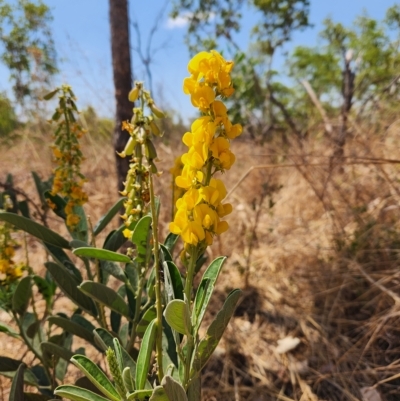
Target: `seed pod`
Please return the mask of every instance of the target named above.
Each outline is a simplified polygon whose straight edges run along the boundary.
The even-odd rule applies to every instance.
[[[155,148],[154,145],[150,139],[147,139],[145,143],[145,152],[146,158],[150,161],[151,161],[157,158],[157,153]]]
[[[154,135],[158,136],[160,137],[162,133],[161,132],[159,128],[153,119],[149,122],[149,124],[150,128]]]
[[[138,99],[139,95],[139,89],[136,85],[129,93],[128,98],[130,102],[134,102]]]
[[[117,151],[117,153],[120,157],[124,158],[133,154],[133,151],[137,143],[135,138],[134,137],[130,137],[123,151],[124,152],[118,153]]]
[[[151,98],[148,102],[148,105],[149,107],[156,117],[160,118],[164,118],[165,117],[165,113],[157,107],[152,99]]]

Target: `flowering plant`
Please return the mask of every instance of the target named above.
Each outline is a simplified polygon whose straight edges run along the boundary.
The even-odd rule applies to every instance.
[[[173,190],[176,208],[168,237],[161,244],[158,230],[159,200],[154,192],[154,181],[159,175],[156,165],[157,155],[153,137],[162,135],[156,121],[164,116],[141,83],[137,81],[129,96],[130,100],[138,103],[131,121],[124,122],[123,127],[131,135],[120,157],[130,157],[129,169],[120,199],[92,229],[87,222],[82,205],[88,199],[82,187],[85,180],[78,169],[82,157],[76,139],[83,131],[72,117],[75,109],[72,92],[66,87],[49,95],[59,94],[61,104],[52,120],[57,121],[64,114],[53,150],[58,165],[51,190],[44,191],[44,197],[55,212],[64,218],[73,240],[67,240],[49,229],[27,218],[12,213],[0,212],[0,219],[39,238],[53,259],[45,263],[51,282],[56,284],[79,308],[70,316],[49,314],[38,321],[37,326],[55,325],[64,329],[68,339],[56,344],[50,340],[40,344],[35,354],[40,361],[72,361],[92,384],[90,388],[82,383],[57,385],[64,376],[56,375],[57,365],[46,365],[47,387],[40,389],[52,391],[56,395],[75,401],[134,400],[170,401],[201,400],[201,372],[217,346],[240,298],[240,290],[233,290],[212,322],[201,337],[200,329],[225,258],[221,256],[214,260],[205,271],[196,290],[192,282],[205,260],[204,253],[216,236],[228,230],[228,223],[222,219],[232,211],[232,205],[223,202],[227,192],[220,175],[233,166],[235,157],[230,148],[230,141],[241,134],[241,126],[230,122],[223,100],[234,92],[230,74],[233,63],[225,60],[217,51],[198,53],[189,63],[190,77],[184,80],[184,92],[190,95],[192,104],[202,113],[182,139],[188,150],[176,162],[173,172],[176,186]],[[88,357],[83,349],[72,351],[72,336],[80,337],[105,355],[112,380]],[[121,228],[109,233],[102,248],[96,247],[96,237],[119,211],[122,205],[124,209]],[[83,263],[86,269],[85,279],[64,250],[72,251]],[[24,382],[23,365],[19,364],[12,387],[18,389]],[[184,244],[178,259],[183,269],[178,268],[172,257],[180,236]],[[119,286],[116,290],[107,284],[110,275],[117,279]],[[132,244],[123,254],[117,252],[127,240]],[[24,284],[30,288],[33,279],[30,274]],[[20,320],[29,312],[20,308]],[[64,128],[66,136],[59,136]]]

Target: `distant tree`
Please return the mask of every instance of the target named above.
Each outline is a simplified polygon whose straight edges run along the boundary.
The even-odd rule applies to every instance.
[[[10,101],[4,93],[0,93],[0,139],[5,139],[17,126],[17,118],[13,107]]]
[[[26,98],[39,98],[42,94],[44,87],[49,83],[52,76],[57,72],[56,61],[56,55],[50,25],[52,18],[49,7],[40,1],[19,0],[15,1],[5,0],[0,0],[0,59],[10,71],[10,78],[13,83],[13,89],[16,101],[23,105]]]
[[[129,137],[128,133],[122,130],[122,122],[131,118],[133,105],[128,99],[128,95],[132,87],[131,55],[130,50],[128,7],[128,0],[109,0],[109,17],[111,33],[111,41],[112,59],[116,106],[114,136],[114,147],[116,151],[122,152]],[[129,166],[128,158],[122,158],[116,155],[117,174],[120,190],[123,190],[123,185]]]
[[[288,61],[291,76],[299,81],[306,80],[310,83],[317,95],[326,106],[333,116],[340,115],[342,124],[333,139],[336,145],[336,155],[340,156],[343,152],[347,130],[347,118],[351,110],[355,109],[358,117],[370,113],[377,101],[385,97],[389,101],[393,100],[397,101],[400,94],[399,80],[400,76],[400,6],[395,6],[388,9],[385,21],[379,22],[366,15],[359,16],[349,29],[338,23],[334,23],[330,18],[324,21],[324,28],[320,34],[322,42],[318,47],[296,47]],[[397,30],[396,36],[389,30]]]

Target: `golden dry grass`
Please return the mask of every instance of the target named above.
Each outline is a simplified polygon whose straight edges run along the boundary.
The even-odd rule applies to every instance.
[[[396,159],[399,153],[400,125],[392,116],[392,125],[381,128],[376,124],[352,125],[352,135],[346,145],[346,159],[343,168],[329,166],[330,142],[324,139],[309,139],[300,151],[295,144],[285,153],[279,144],[272,143],[263,147],[244,141],[232,145],[238,161],[224,176],[228,187],[235,190],[228,196],[235,209],[229,218],[230,230],[208,250],[210,260],[220,254],[228,255],[228,262],[219,281],[208,323],[227,294],[234,287],[244,288],[244,295],[224,338],[203,375],[203,399],[208,400],[243,400],[332,401],[353,400],[368,401],[366,393],[380,395],[376,400],[389,401],[399,400],[400,370],[400,282],[399,275],[400,225],[398,164],[350,164],[358,158]],[[113,153],[110,143],[97,143],[93,135],[86,139],[85,147],[86,160],[84,169],[90,183],[88,187],[90,200],[87,211],[94,223],[118,198]],[[11,148],[2,150],[2,181],[7,171],[14,175],[16,187],[33,196],[34,192],[30,171],[35,170],[46,178],[50,171],[50,152],[43,140],[28,137]],[[157,191],[163,200],[161,238],[166,236],[170,212],[170,177],[167,171],[179,149],[161,144],[158,148],[161,161],[158,166],[166,173],[157,181]],[[1,355],[16,356],[24,351],[0,333]],[[301,341],[293,350],[281,354],[277,353],[277,341],[289,336],[296,337]],[[43,254],[34,240],[30,240],[31,251],[30,264],[41,271]],[[249,168],[257,165],[275,165],[253,171],[237,186],[240,179]],[[58,310],[72,308],[69,301],[61,297],[57,302]],[[9,381],[2,379],[3,395],[7,392]],[[53,229],[59,229],[59,221],[55,219],[50,222]],[[72,367],[68,371],[73,378],[77,371]],[[4,312],[0,319],[10,321]],[[25,355],[29,363],[33,357]]]

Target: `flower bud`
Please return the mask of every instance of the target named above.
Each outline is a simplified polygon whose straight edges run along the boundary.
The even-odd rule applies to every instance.
[[[145,143],[145,153],[146,157],[149,161],[153,160],[157,158],[157,153],[155,148],[154,145],[150,139],[147,139]]]
[[[162,133],[157,125],[154,121],[155,120],[151,120],[149,123],[150,128],[154,135],[159,136],[159,137],[162,136]]]
[[[124,158],[133,154],[133,151],[136,145],[136,140],[134,137],[130,137],[122,153],[117,152],[117,153],[120,157]]]

